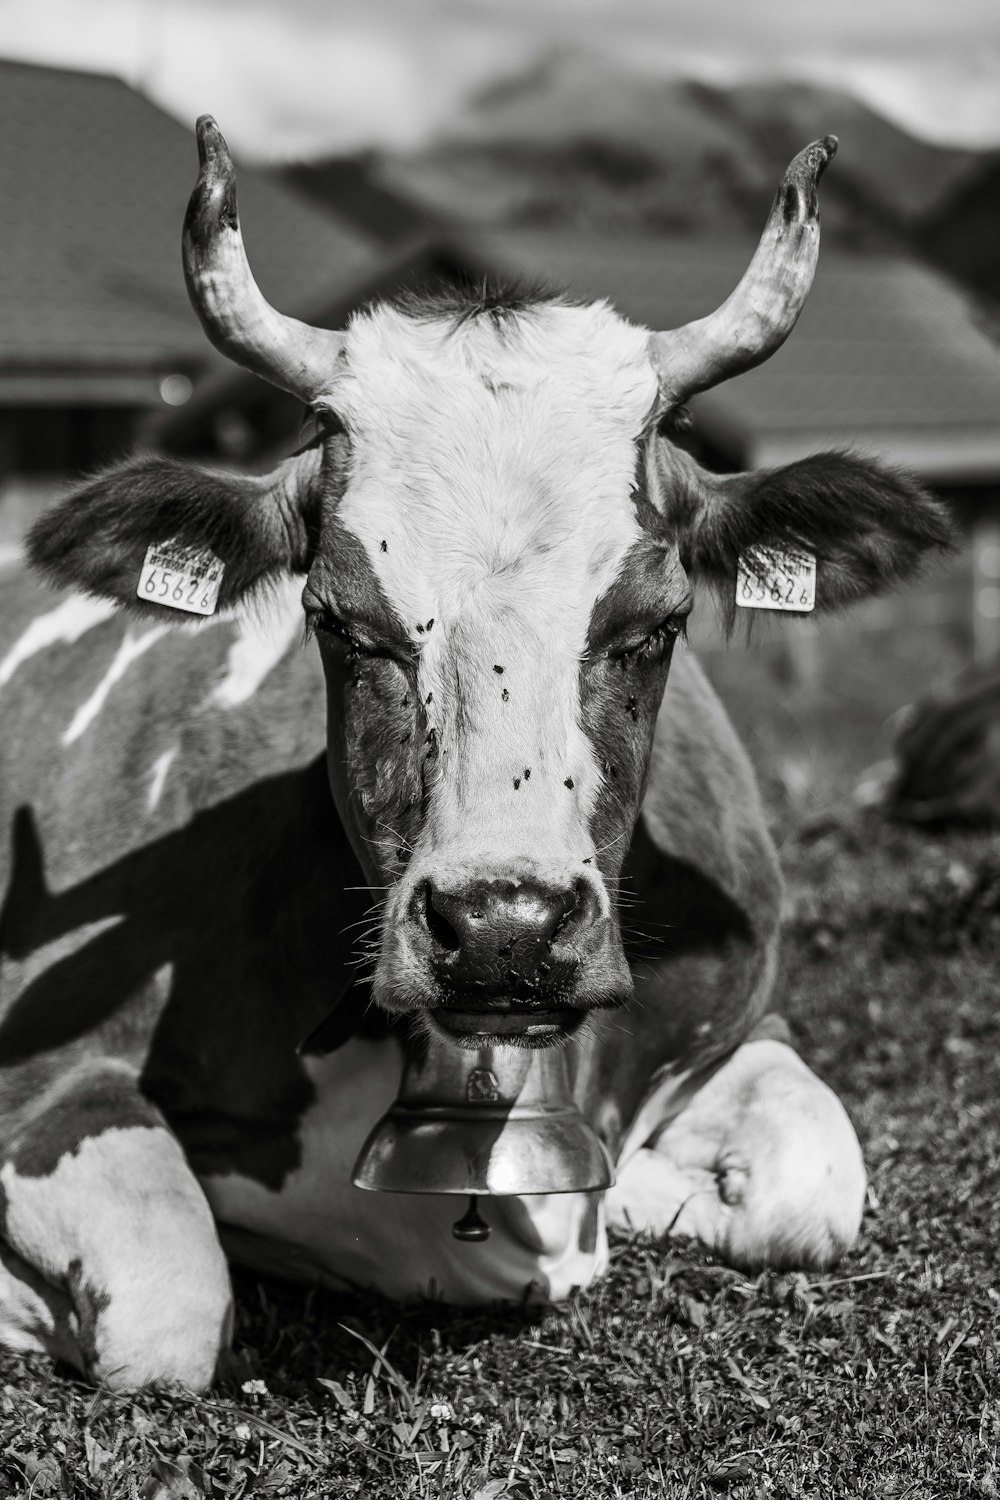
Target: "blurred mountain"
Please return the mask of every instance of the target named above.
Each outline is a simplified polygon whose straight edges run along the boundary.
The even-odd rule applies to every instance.
[[[973,176],[963,178],[957,188],[929,214],[919,228],[917,242],[924,254],[955,277],[989,297],[996,303],[1000,303],[1000,154],[992,153]]]
[[[389,239],[400,230],[400,204],[408,204],[413,223],[441,218],[473,227],[530,227],[619,233],[758,232],[781,173],[792,156],[813,138],[830,133],[840,136],[840,152],[823,185],[823,230],[835,243],[864,249],[910,242],[914,231],[980,173],[984,154],[920,142],[845,92],[806,83],[768,82],[723,88],[692,81],[667,81],[636,75],[581,51],[548,54],[526,73],[494,85],[474,99],[461,127],[414,152],[380,151],[347,161],[309,164],[288,169],[296,185]]]

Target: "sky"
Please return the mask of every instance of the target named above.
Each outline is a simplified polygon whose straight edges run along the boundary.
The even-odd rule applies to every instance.
[[[784,75],[848,87],[876,109],[927,140],[976,147],[1000,146],[1000,2],[994,0],[678,0],[0,0],[0,56],[117,73],[186,123],[206,110],[218,116],[234,149],[253,160],[291,159],[375,146],[416,147],[441,132],[459,128],[477,89],[516,74],[555,46],[588,49],[621,65],[665,77],[688,76],[718,82]]]

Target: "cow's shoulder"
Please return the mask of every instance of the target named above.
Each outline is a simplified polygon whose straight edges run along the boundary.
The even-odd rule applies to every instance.
[[[744,914],[758,933],[770,932],[777,923],[781,899],[781,877],[753,766],[724,708],[693,652],[685,647],[676,652],[657,721],[642,812],[643,824],[654,845],[674,860],[689,866]]]

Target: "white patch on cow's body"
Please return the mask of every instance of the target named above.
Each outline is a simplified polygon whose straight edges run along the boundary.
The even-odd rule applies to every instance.
[[[202,1183],[219,1221],[239,1227],[231,1249],[255,1265],[339,1286],[371,1287],[401,1299],[431,1292],[455,1303],[487,1303],[500,1299],[518,1300],[533,1286],[539,1295],[559,1299],[603,1273],[608,1259],[602,1207],[593,1195],[569,1194],[484,1200],[481,1206],[493,1232],[481,1245],[456,1242],[450,1228],[466,1209],[463,1196],[373,1193],[352,1187],[351,1173],[366,1136],[395,1097],[400,1077],[400,1052],[394,1044],[353,1040],[327,1058],[305,1060],[317,1099],[300,1124],[301,1163],[277,1192],[236,1174],[213,1176]]]
[[[150,812],[155,811],[159,804],[170,768],[179,751],[179,745],[175,744],[169,748],[156,758],[151,767],[148,793],[147,798],[147,807]]]
[[[703,1084],[652,1143],[632,1152],[607,1197],[609,1222],[638,1229],[695,1237],[730,1263],[752,1267],[769,1264],[823,1266],[832,1263],[851,1245],[858,1231],[865,1195],[865,1172],[856,1134],[839,1099],[784,1042],[763,1040],[746,1042]]]
[[[300,576],[292,575],[279,581],[273,594],[256,605],[252,614],[248,609],[238,619],[238,634],[229,650],[225,674],[208,695],[208,705],[225,710],[247,703],[303,633],[303,617],[301,598],[303,581]]]
[[[41,1353],[79,1365],[83,1363],[73,1329],[74,1311],[66,1294],[50,1284],[27,1262],[12,1252],[0,1240],[0,1346],[21,1352]]]
[[[21,1175],[10,1161],[0,1167],[0,1181],[6,1200],[5,1238],[14,1251],[46,1280],[84,1304],[75,1308],[81,1324],[93,1313],[93,1351],[80,1350],[74,1362],[88,1362],[90,1374],[120,1389],[166,1378],[202,1389],[212,1378],[220,1345],[228,1336],[230,1294],[226,1268],[208,1207],[174,1137],[164,1128],[112,1127],[69,1148],[49,1174]]]
[[[22,665],[37,654],[56,644],[72,644],[82,637],[86,632],[108,620],[117,611],[114,601],[73,594],[51,610],[35,618],[8,651],[0,664],[0,686],[5,685]]]
[[[114,686],[125,676],[130,666],[172,630],[170,625],[156,625],[138,636],[127,630],[123,637],[116,653],[104,675],[90,695],[78,709],[62,737],[62,746],[67,747],[80,738],[97,718]]]
[[[381,587],[420,648],[418,690],[439,747],[439,773],[421,841],[442,865],[484,867],[532,852],[534,869],[558,875],[592,853],[587,825],[603,776],[580,721],[579,675],[594,603],[613,583],[631,546],[643,536],[631,497],[637,462],[636,444],[658,396],[646,331],[630,326],[603,304],[584,307],[541,304],[499,319],[419,319],[385,306],[353,322],[347,341],[347,373],[336,389],[336,404],[352,432],[352,473],[337,515],[362,541]]]

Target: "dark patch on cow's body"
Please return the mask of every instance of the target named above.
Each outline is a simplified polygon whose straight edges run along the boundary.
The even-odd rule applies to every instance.
[[[603,1107],[613,1102],[612,1131],[606,1142],[613,1151],[620,1145],[620,1135],[641,1105],[656,1071],[669,1064],[696,1072],[709,1069],[748,1036],[767,997],[759,990],[778,915],[778,889],[761,912],[758,931],[745,907],[702,870],[655,844],[642,817],[637,822],[620,881],[629,903],[623,919],[623,939],[637,982],[637,997],[598,1022],[595,1063],[583,1105],[595,1120],[604,1119]]]
[[[652,952],[665,959],[705,951],[722,952],[729,944],[752,944],[756,938],[745,911],[717,883],[688,862],[665,853],[653,841],[641,816],[635,827],[621,879],[637,902],[630,912],[625,935],[626,951],[633,959],[646,958]],[[645,929],[644,920],[654,924]]]
[[[673,636],[682,632],[691,604],[691,591],[672,537],[665,532],[662,515],[650,499],[652,454],[657,444],[655,432],[645,434],[637,446],[631,499],[644,536],[630,548],[614,582],[594,604],[588,628],[587,651],[580,670],[580,694],[583,725],[604,776],[590,826],[601,870],[611,878],[616,877],[630,838],[644,786],[652,737],[673,650]]]
[[[364,647],[374,650],[383,649],[394,651],[407,660],[414,658],[414,648],[405,625],[385,593],[373,568],[365,545],[353,531],[342,523],[334,510],[328,510],[323,519],[321,553],[310,572],[303,598],[308,609],[329,610]]]
[[[308,610],[330,609],[347,627],[336,635],[320,626],[318,632],[328,692],[328,762],[330,782],[359,862],[383,879],[395,878],[406,859],[400,856],[415,837],[425,794],[427,767],[437,756],[437,730],[430,725],[417,686],[417,654],[405,626],[381,587],[363,543],[330,509],[324,518],[322,554],[311,573],[304,593]]]
[[[10,1158],[19,1176],[45,1177],[52,1173],[63,1158],[75,1155],[84,1141],[100,1136],[108,1130],[123,1128],[150,1129],[163,1128],[163,1118],[152,1104],[137,1091],[134,1079],[121,1069],[95,1065],[69,1088],[58,1092],[47,1106],[15,1140]]]
[[[352,925],[370,904],[365,892],[344,890],[363,880],[330,797],[324,762],[319,759],[307,768],[264,780],[196,815],[188,825],[152,842],[68,889],[50,895],[35,880],[36,905],[21,904],[15,934],[19,949],[40,947],[91,923],[119,919],[29,981],[0,1024],[0,1053],[8,1067],[3,1104],[8,1114],[28,1105],[43,1079],[57,1077],[68,1047],[86,1037],[88,1050],[141,1064],[141,1091],[162,1111],[200,1174],[237,1171],[277,1189],[299,1160],[298,1125],[315,1092],[295,1054],[297,1045],[352,985]],[[169,964],[171,977],[165,1002],[149,1037],[152,976]],[[355,994],[355,1019],[360,1020],[365,1000]]]
[[[590,827],[602,870],[612,878],[617,875],[642,795],[652,737],[672,655],[673,639],[663,628],[675,611],[688,608],[688,586],[679,565],[662,543],[649,539],[634,544],[615,583],[594,604],[588,632],[587,652],[580,669],[581,722],[604,774]]]
[[[355,1037],[369,1041],[380,1041],[392,1035],[402,1035],[402,1023],[399,1017],[391,1016],[374,1003],[369,986],[358,984],[345,991],[331,1011],[299,1044],[297,1050],[301,1056],[328,1055],[344,1046]]]
[[[11,829],[11,850],[10,879],[0,912],[0,953],[16,959],[22,958],[37,944],[32,935],[32,925],[36,914],[42,910],[48,896],[46,885],[43,854],[36,820],[31,807],[21,806],[14,810]]]
[[[100,1317],[111,1307],[111,1295],[85,1276],[82,1260],[78,1256],[70,1262],[66,1276],[66,1286],[76,1314],[76,1340],[86,1368],[93,1369],[98,1360],[97,1334]]]

